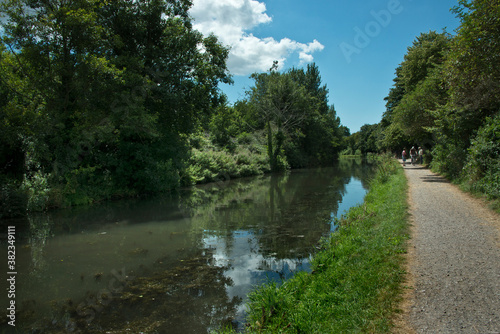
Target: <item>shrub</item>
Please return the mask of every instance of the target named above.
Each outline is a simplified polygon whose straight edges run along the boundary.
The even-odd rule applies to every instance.
[[[27,208],[28,211],[43,211],[47,208],[49,199],[50,189],[48,179],[51,176],[48,174],[44,174],[39,171],[32,175],[25,178],[21,187],[28,195]]]
[[[375,176],[374,181],[380,183],[385,183],[389,180],[392,175],[396,174],[399,165],[392,157],[390,153],[378,156],[376,156],[377,162],[377,172]]]
[[[178,170],[175,167],[173,162],[170,158],[168,161],[161,161],[151,165],[146,168],[144,172],[145,178],[148,182],[146,186],[147,191],[152,193],[161,192],[165,192],[174,189],[178,187],[180,183],[180,178]]]
[[[1,184],[0,191],[0,219],[14,218],[19,217],[26,215],[27,204],[28,202],[28,197],[26,191],[20,188],[17,182],[8,182],[5,178]]]
[[[463,180],[470,185],[472,191],[483,193],[492,198],[500,198],[500,114],[493,118],[487,118],[485,124],[481,127],[468,150],[468,155],[467,162],[463,170],[462,175]]]
[[[207,182],[223,180],[238,176],[238,171],[236,162],[233,156],[225,151],[217,151],[211,150],[205,151],[201,151],[197,149],[193,149],[193,153],[190,162],[191,167],[189,169],[190,173],[193,173],[190,178],[199,182]]]
[[[237,142],[240,144],[251,144],[253,140],[252,135],[246,132],[241,132],[237,137]]]
[[[246,176],[259,175],[270,170],[269,163],[267,155],[263,146],[258,144],[256,138],[250,137],[251,144],[236,146],[234,152],[231,152],[227,149],[218,149],[213,146],[207,145],[200,148],[192,148],[191,155],[188,165],[183,174],[183,185],[189,185],[201,183],[211,182]]]
[[[286,160],[289,164],[291,168],[302,168],[308,166],[310,162],[310,160],[306,153],[304,152],[296,142],[289,140],[284,143],[284,149],[286,157]]]
[[[84,205],[106,198],[110,187],[106,179],[99,167],[82,167],[73,170],[65,176],[65,182],[62,186],[62,194],[65,202],[58,204],[63,206]]]
[[[442,141],[434,146],[432,153],[433,158],[431,164],[431,168],[451,178],[457,178],[461,174],[467,155],[467,148],[463,142],[450,142]]]

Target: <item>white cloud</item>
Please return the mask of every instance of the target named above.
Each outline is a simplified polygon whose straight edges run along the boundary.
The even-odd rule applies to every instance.
[[[261,24],[269,24],[273,19],[266,14],[266,7],[264,3],[254,0],[194,0],[190,13],[194,20],[194,28],[206,35],[213,32],[223,44],[230,46],[231,50],[228,60],[228,68],[234,75],[248,75],[254,72],[260,72],[270,70],[274,60],[278,60],[281,67],[291,54],[298,53],[302,63],[308,63],[313,61],[312,53],[323,50],[324,46],[316,40],[307,44],[297,42],[285,37],[279,41],[271,37],[259,38],[250,33],[251,29]]]

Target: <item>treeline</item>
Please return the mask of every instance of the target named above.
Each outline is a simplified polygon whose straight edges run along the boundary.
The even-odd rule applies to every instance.
[[[500,2],[486,0],[462,1],[452,10],[462,22],[455,36],[433,31],[421,34],[408,49],[403,61],[397,68],[393,86],[386,98],[386,110],[379,124],[365,125],[348,139],[348,151],[369,152],[391,151],[399,157],[404,147],[408,150],[413,146],[424,147],[426,161],[435,170],[463,184],[474,192],[484,193],[494,199],[500,198]]]
[[[333,107],[328,105],[328,90],[322,85],[318,67],[313,64],[304,69],[294,69],[280,73],[275,66],[267,73],[253,74],[255,83],[244,99],[231,106],[218,87],[220,83],[232,83],[226,64],[229,50],[212,35],[205,37],[194,29],[188,12],[192,4],[190,0],[156,0],[146,1],[116,0],[44,1],[10,0],[2,3],[0,13],[4,19],[0,48],[0,218],[22,214],[27,211],[89,203],[102,200],[168,191],[180,186],[330,162],[342,148],[343,137],[348,130],[342,127]]]

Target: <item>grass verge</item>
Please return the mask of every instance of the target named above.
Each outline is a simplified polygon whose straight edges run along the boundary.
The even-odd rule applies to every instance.
[[[385,158],[377,175],[373,181],[363,204],[351,209],[341,221],[339,229],[323,241],[320,249],[313,259],[311,273],[302,272],[280,285],[271,282],[263,285],[249,295],[248,314],[246,332],[251,333],[385,333],[389,332],[402,295],[405,272],[404,267],[404,255],[409,236],[407,196],[407,183],[403,171],[393,159]]]

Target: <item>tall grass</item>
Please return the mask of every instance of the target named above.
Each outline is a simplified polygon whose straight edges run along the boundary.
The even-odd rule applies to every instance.
[[[406,193],[407,189],[406,179],[401,168],[397,168],[397,161],[390,159],[383,159],[378,176],[372,181],[370,190],[363,204],[352,209],[341,219],[339,229],[322,242],[320,251],[313,257],[311,273],[302,272],[280,285],[273,283],[264,284],[249,295],[248,314],[246,332],[251,333],[387,333],[391,327],[391,319],[397,311],[397,306],[402,294],[404,274],[402,254],[406,252],[406,242],[408,238],[407,209]]]

